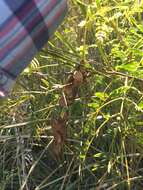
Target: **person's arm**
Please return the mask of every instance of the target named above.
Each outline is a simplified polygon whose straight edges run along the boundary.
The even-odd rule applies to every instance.
[[[64,18],[67,11],[67,0],[0,0],[0,97],[3,97],[9,93],[17,76],[21,73],[30,62],[36,53],[39,51],[52,35]]]

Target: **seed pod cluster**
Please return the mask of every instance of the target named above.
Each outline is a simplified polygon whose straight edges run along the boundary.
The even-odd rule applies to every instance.
[[[78,94],[79,87],[85,82],[87,77],[88,77],[88,73],[86,70],[83,66],[83,62],[81,62],[81,65],[74,71],[70,75],[67,80],[67,81],[62,90],[62,94],[59,99],[59,106],[62,108],[67,107],[73,103],[76,98]],[[66,124],[68,121],[68,115],[66,111],[63,116],[64,117],[59,116],[57,119],[53,120],[51,124],[53,131],[54,138],[53,145],[53,150],[56,156],[58,156],[61,154],[62,148],[65,143],[67,136],[67,129]]]

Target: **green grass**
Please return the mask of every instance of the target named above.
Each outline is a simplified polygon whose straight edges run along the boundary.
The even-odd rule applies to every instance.
[[[22,74],[19,78],[10,97],[6,100],[2,101],[0,107],[0,189],[3,190],[65,190],[100,190],[104,189],[109,190],[143,190],[143,74],[143,2],[136,0],[127,0],[123,1],[119,0],[72,0],[69,4],[69,11],[68,16],[53,38],[46,46],[33,60],[31,64]],[[65,84],[70,73],[74,71],[80,64],[81,60],[85,62],[84,67],[90,74],[85,83],[80,86],[78,95],[73,103],[66,108],[69,114],[67,125],[67,139],[61,154],[58,158],[54,156],[52,143],[53,139],[53,133],[51,127],[51,120],[60,116],[66,110],[57,105],[63,90],[57,87]]]

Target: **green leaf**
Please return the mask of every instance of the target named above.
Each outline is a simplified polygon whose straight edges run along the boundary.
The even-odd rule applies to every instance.
[[[131,62],[131,63],[119,65],[120,66],[116,66],[116,70],[125,70],[126,71],[133,72],[137,71],[139,64],[138,62]]]
[[[101,100],[103,101],[108,98],[108,94],[107,94],[103,92],[97,92],[95,93],[96,97],[97,97]]]
[[[96,109],[100,106],[99,105],[98,103],[89,103],[88,106],[89,107]]]
[[[139,108],[142,109],[143,109],[143,101],[141,101],[138,105]]]

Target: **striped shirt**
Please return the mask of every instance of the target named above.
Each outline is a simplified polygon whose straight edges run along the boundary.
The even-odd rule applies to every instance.
[[[30,62],[34,56],[43,46],[48,40],[57,28],[64,18],[67,11],[67,0],[0,0],[0,97],[7,95],[11,89],[17,76],[23,71]]]

